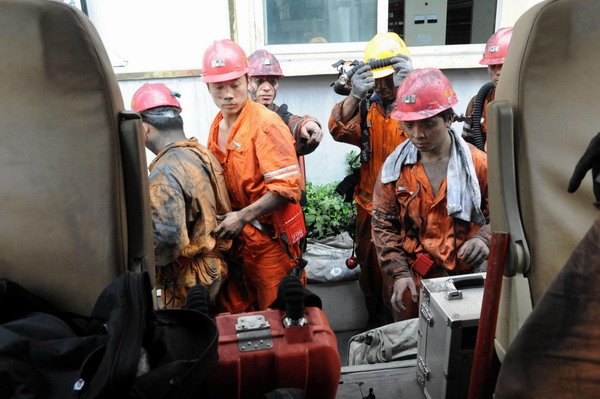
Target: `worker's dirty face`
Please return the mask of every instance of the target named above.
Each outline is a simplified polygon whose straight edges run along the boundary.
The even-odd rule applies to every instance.
[[[503,64],[498,64],[494,65],[488,65],[488,71],[491,81],[495,84],[493,85],[497,87],[500,77]]]
[[[394,86],[393,78],[393,74],[380,78],[375,79],[375,83],[374,90],[377,95],[383,102],[388,103],[395,101],[396,97],[397,87]]]
[[[278,85],[279,77],[275,76],[253,76],[249,78],[248,88],[251,99],[268,107],[272,104],[276,96]]]
[[[448,130],[451,124],[451,120],[445,121],[439,114],[423,120],[413,121],[405,121],[403,122],[405,130],[410,140],[417,148],[421,152],[436,152],[441,148],[448,138]]]
[[[236,79],[223,82],[208,83],[208,89],[212,97],[214,102],[222,112],[224,116],[238,114],[242,109],[245,104],[248,97],[248,85],[246,76],[243,76]]]

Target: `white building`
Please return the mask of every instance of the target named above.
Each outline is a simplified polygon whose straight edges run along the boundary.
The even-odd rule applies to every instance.
[[[487,38],[498,28],[512,26],[521,14],[539,0],[226,0],[76,0],[63,0],[84,9],[98,30],[110,56],[127,106],[135,90],[147,81],[161,81],[180,93],[187,136],[197,136],[201,143],[206,143],[210,123],[218,111],[200,78],[202,57],[207,46],[215,40],[229,38],[240,44],[248,54],[257,49],[264,48],[275,54],[281,62],[285,77],[280,83],[276,104],[287,103],[292,113],[313,115],[320,120],[326,132],[321,146],[307,158],[307,180],[320,184],[341,179],[345,174],[345,154],[356,147],[334,142],[326,130],[331,108],[344,98],[335,93],[330,86],[338,76],[332,64],[341,59],[350,60],[361,59],[366,42],[377,32],[395,31],[405,39],[412,54],[414,67],[436,67],[442,69],[451,81],[458,95],[457,113],[464,113],[469,100],[488,79],[487,70],[479,64]],[[456,123],[455,128],[462,129],[462,124]]]

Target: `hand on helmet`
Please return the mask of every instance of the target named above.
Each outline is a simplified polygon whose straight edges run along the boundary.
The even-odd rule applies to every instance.
[[[399,86],[404,79],[413,69],[412,63],[410,57],[403,54],[399,54],[391,58],[392,66],[394,71],[393,80],[395,86]]]
[[[357,99],[360,100],[364,99],[373,88],[375,84],[375,80],[371,71],[371,65],[365,64],[356,71],[351,80],[352,86],[351,95]]]
[[[596,201],[600,201],[600,181],[598,181],[600,173],[600,133],[598,133],[590,142],[585,152],[578,162],[570,179],[568,187],[568,192],[571,193],[575,192],[579,187],[583,179],[589,170],[592,169],[593,183],[593,189]]]

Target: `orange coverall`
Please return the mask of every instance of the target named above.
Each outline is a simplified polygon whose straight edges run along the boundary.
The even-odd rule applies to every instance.
[[[361,165],[358,191],[354,198],[358,204],[356,219],[356,233],[355,237],[357,258],[361,268],[359,283],[365,298],[371,322],[381,322],[387,320],[376,320],[384,311],[381,307],[382,278],[376,252],[371,236],[372,198],[375,180],[385,160],[395,149],[401,143],[408,138],[397,120],[391,118],[391,111],[394,105],[389,106],[386,111],[379,102],[372,102],[367,117],[370,135],[370,161]],[[333,108],[329,121],[329,130],[334,140],[358,146],[362,149],[361,138],[361,126],[362,118],[359,110],[351,120],[344,124],[341,120],[342,101]]]
[[[209,150],[194,138],[173,143],[162,150],[155,158],[150,165],[149,183],[156,265],[161,267],[157,268],[157,288],[163,289],[163,302],[169,306],[178,308],[185,304],[188,289],[198,283],[208,286],[210,297],[214,300],[223,281],[227,276],[227,268],[222,252],[230,249],[232,240],[217,240],[210,234],[217,225],[216,215],[226,213],[231,210],[222,167]],[[170,281],[175,285],[171,287],[164,284]]]
[[[264,105],[248,100],[231,129],[225,152],[218,145],[219,122],[223,119],[220,111],[211,125],[208,142],[208,147],[223,166],[230,198],[233,209],[241,209],[257,201],[269,191],[284,197],[295,203],[299,201],[302,183],[302,179],[295,150],[294,141],[287,127],[278,115],[267,109]],[[236,312],[251,310],[256,301],[260,310],[267,308],[276,298],[278,285],[281,279],[288,274],[297,262],[288,256],[282,243],[248,223],[240,234],[234,241],[234,253],[243,262],[241,278],[237,278],[230,273],[230,279],[221,292],[221,304],[225,311]],[[266,226],[272,226],[271,213],[259,218],[259,222]],[[290,248],[293,256],[299,256],[300,249],[298,243]]]
[[[481,239],[489,246],[491,242],[491,231],[488,223],[482,227],[476,224],[450,217],[447,210],[446,178],[443,181],[435,197],[424,168],[420,161],[413,165],[403,165],[398,181],[385,184],[381,183],[381,175],[377,179],[373,207],[373,239],[379,253],[380,264],[384,275],[384,301],[389,304],[395,279],[405,277],[413,277],[418,293],[422,276],[412,270],[412,265],[418,252],[427,251],[435,261],[435,265],[424,278],[439,277],[443,275],[465,273],[471,271],[471,266],[460,261],[457,255],[458,251],[466,241],[476,236]],[[487,155],[469,144],[480,188],[482,201],[482,211],[489,223],[487,172]],[[411,318],[418,317],[418,307],[410,298],[410,291],[406,290],[403,301],[407,308],[403,318]]]

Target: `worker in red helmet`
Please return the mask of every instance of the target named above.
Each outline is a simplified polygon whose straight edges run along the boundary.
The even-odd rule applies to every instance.
[[[241,269],[231,270],[229,279],[221,293],[221,305],[225,311],[236,312],[266,308],[275,300],[280,280],[291,272],[298,265],[300,252],[298,240],[305,232],[299,201],[302,184],[302,177],[296,154],[294,139],[282,119],[263,105],[252,101],[248,97],[248,64],[245,52],[236,44],[227,39],[213,42],[204,53],[202,79],[207,85],[214,102],[220,110],[210,128],[208,146],[223,167],[233,211],[223,215],[220,225],[212,232],[217,239],[234,239],[233,253],[241,264]]]
[[[483,86],[478,93],[470,101],[467,107],[466,114],[467,118],[463,126],[463,138],[467,141],[475,145],[481,150],[486,150],[487,126],[487,106],[495,97],[495,91],[499,81],[502,69],[509,46],[513,28],[509,27],[500,29],[491,36],[487,41],[483,56],[479,63],[487,66],[488,71],[490,78],[490,82]]]
[[[254,101],[262,104],[279,115],[289,128],[296,142],[296,152],[298,156],[298,161],[303,173],[304,182],[306,181],[305,166],[303,155],[309,154],[317,148],[323,137],[323,132],[320,122],[314,117],[307,115],[301,116],[295,115],[288,111],[287,103],[279,106],[274,103],[279,85],[279,80],[284,76],[280,65],[276,57],[272,54],[265,50],[257,50],[248,56],[249,70],[249,92],[250,98]]]
[[[403,40],[394,32],[376,34],[365,47],[364,56],[365,65],[361,66],[351,78],[352,87],[349,95],[332,109],[329,121],[329,130],[334,140],[360,147],[360,171],[349,176],[345,182],[354,180],[356,184],[345,188],[346,197],[353,197],[357,204],[355,236],[357,260],[360,265],[359,284],[363,294],[369,318],[367,327],[371,328],[391,322],[391,314],[382,299],[382,277],[371,235],[372,196],[375,179],[386,157],[407,137],[398,121],[391,118],[396,98],[396,91],[401,81],[412,69],[409,50]],[[371,68],[370,61],[392,60],[391,64],[380,68]]]
[[[209,150],[194,138],[188,139],[184,132],[178,95],[162,83],[152,84],[146,83],[135,92],[131,104],[133,110],[140,112],[146,147],[156,155],[149,167],[149,181],[155,255],[157,270],[156,288],[162,290],[163,307],[178,308],[185,304],[188,289],[199,284],[207,286],[211,301],[216,305],[217,294],[228,272],[223,253],[231,247],[231,240],[212,236],[211,232],[218,224],[217,216],[231,211],[222,167]]]
[[[416,69],[407,76],[398,89],[396,107],[393,117],[401,121],[409,139],[398,146],[386,160],[376,180],[373,198],[373,239],[384,276],[384,295],[388,295],[395,321],[418,317],[417,300],[421,279],[473,272],[485,267],[491,239],[489,219],[486,154],[465,141],[450,128],[454,114],[452,107],[458,102],[455,93],[447,78],[437,68]]]
[[[248,56],[249,70],[249,90],[250,98],[254,101],[262,104],[279,115],[289,127],[296,142],[296,151],[298,156],[306,155],[312,152],[316,149],[323,137],[321,125],[316,118],[307,115],[300,117],[289,112],[287,104],[283,104],[279,106],[274,103],[279,85],[279,80],[284,76],[277,58],[272,54],[265,50],[257,50]]]

